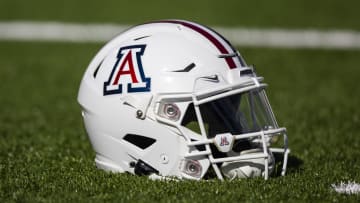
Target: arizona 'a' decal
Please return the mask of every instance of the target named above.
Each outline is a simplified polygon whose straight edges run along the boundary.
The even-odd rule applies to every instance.
[[[145,92],[150,91],[151,82],[151,78],[146,77],[143,70],[141,58],[144,52],[146,45],[134,45],[120,48],[117,57],[117,59],[109,77],[108,81],[104,82],[104,88],[103,95],[120,94],[124,92]]]

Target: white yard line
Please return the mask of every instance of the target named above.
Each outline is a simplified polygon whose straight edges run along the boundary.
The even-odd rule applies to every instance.
[[[233,27],[215,27],[213,28],[226,37],[233,44],[239,46],[277,47],[296,48],[316,48],[339,49],[360,49],[360,32],[349,30],[330,30],[324,31],[309,29],[305,30],[271,29],[260,29]],[[130,27],[129,25],[101,24],[80,24],[56,22],[45,22],[15,21],[13,22],[0,22],[0,40],[40,41],[84,42],[106,42],[119,33]]]

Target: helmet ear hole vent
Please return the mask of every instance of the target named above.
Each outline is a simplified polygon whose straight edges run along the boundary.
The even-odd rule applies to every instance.
[[[124,140],[138,147],[138,148],[145,149],[149,147],[157,141],[155,139],[144,136],[133,134],[126,134],[123,139]]]

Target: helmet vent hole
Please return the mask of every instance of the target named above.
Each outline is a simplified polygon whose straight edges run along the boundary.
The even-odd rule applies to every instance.
[[[104,60],[104,58],[98,65],[94,72],[93,73],[93,77],[96,78],[98,71],[100,68]]]
[[[241,76],[244,75],[253,75],[254,73],[252,69],[245,68],[247,69],[240,70],[240,74]]]
[[[138,147],[139,148],[143,149],[143,150],[149,147],[157,141],[155,139],[143,136],[134,134],[128,134],[124,136],[123,140],[124,140]]]
[[[195,69],[196,64],[194,63],[190,63],[192,64],[187,65],[184,69],[172,71],[173,72],[190,72],[194,67]]]
[[[136,41],[146,38],[151,37],[149,36],[143,36],[141,37],[135,38],[134,41]]]

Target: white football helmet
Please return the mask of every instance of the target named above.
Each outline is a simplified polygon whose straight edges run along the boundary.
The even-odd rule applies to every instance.
[[[282,175],[285,174],[289,150],[287,146],[286,129],[278,126],[264,90],[267,85],[262,82],[263,78],[256,75],[251,67],[247,66],[241,56],[226,39],[213,30],[193,22],[178,20],[163,20],[135,26],[115,37],[100,50],[91,62],[84,75],[79,89],[78,100],[81,106],[86,130],[96,154],[95,160],[97,167],[108,171],[119,172],[127,172],[139,175],[148,175],[153,178],[172,177],[197,180],[212,177],[233,179],[237,178],[263,176],[266,180],[275,167],[274,153],[283,153]],[[280,148],[270,148],[277,136],[283,136]]]

